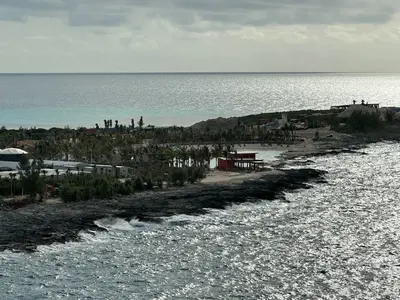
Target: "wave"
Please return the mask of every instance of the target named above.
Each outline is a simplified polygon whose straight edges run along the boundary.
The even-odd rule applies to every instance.
[[[134,230],[138,228],[149,227],[159,226],[162,224],[158,223],[148,222],[144,222],[134,218],[130,221],[127,221],[123,219],[119,218],[106,218],[95,221],[95,225],[108,231],[115,231],[113,230],[122,231],[130,231]]]
[[[200,217],[192,215],[180,214],[181,215],[177,215],[169,217],[165,217],[164,219],[168,225],[179,226],[186,225],[195,221]]]

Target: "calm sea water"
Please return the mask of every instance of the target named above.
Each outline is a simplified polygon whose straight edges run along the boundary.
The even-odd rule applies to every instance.
[[[286,194],[289,203],[279,201],[238,205],[223,211],[213,211],[208,215],[195,217],[179,216],[168,219],[161,225],[142,224],[136,221],[100,220],[97,224],[108,228],[109,232],[83,236],[84,242],[40,247],[39,253],[31,254],[0,253],[0,296],[5,299],[235,299],[399,299],[400,293],[400,175],[400,144],[376,144],[367,149],[368,155],[352,154],[316,158],[309,166],[329,171],[326,184],[316,184],[313,189]]]
[[[0,126],[14,127],[25,126],[49,127],[56,126],[92,126],[96,123],[102,125],[104,119],[117,119],[122,123],[129,123],[133,117],[137,122],[142,115],[146,124],[163,125],[190,125],[198,121],[219,116],[226,117],[265,112],[310,108],[317,109],[328,108],[334,104],[348,104],[354,99],[380,103],[386,105],[400,105],[400,74],[165,74],[139,75],[135,74],[113,75],[0,75]]]

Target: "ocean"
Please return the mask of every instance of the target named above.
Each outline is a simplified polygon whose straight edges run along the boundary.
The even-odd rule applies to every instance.
[[[18,299],[40,300],[45,299],[172,299],[269,299],[273,300],[306,299],[350,299],[354,300],[399,299],[400,291],[400,167],[400,143],[377,143],[365,149],[366,154],[344,154],[313,158],[308,167],[328,170],[327,183],[315,183],[311,189],[286,193],[286,201],[265,201],[232,206],[225,210],[210,210],[209,214],[201,216],[191,216],[181,215],[165,219],[165,224],[146,224],[133,220],[108,219],[96,221],[98,225],[109,230],[94,235],[82,234],[83,242],[61,245],[41,246],[36,254],[26,254],[6,252],[0,253],[0,291],[1,299],[13,300]]]
[[[104,119],[112,119],[129,125],[132,118],[137,122],[142,115],[145,123],[159,126],[172,125],[186,126],[209,118],[237,116],[267,112],[302,109],[325,109],[332,105],[352,103],[353,99],[360,101],[363,99],[370,103],[379,103],[387,106],[400,104],[400,74],[394,74],[281,73],[245,74],[41,74],[0,74],[0,125],[8,128],[31,127],[94,127],[97,122],[102,127]]]

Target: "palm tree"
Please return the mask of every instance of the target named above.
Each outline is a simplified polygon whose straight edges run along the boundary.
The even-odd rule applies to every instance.
[[[10,182],[10,196],[13,197],[13,176],[14,174],[10,172],[9,174]]]
[[[187,147],[181,147],[179,151],[180,151],[180,155],[182,160],[182,167],[185,167],[186,165],[186,163],[189,159],[189,154],[186,148]]]
[[[143,128],[144,124],[143,118],[141,115],[139,122],[138,123],[140,130]]]
[[[212,158],[212,153],[209,148],[208,146],[203,146],[201,153],[202,151],[202,160],[205,161],[206,161],[207,167],[209,170],[210,166],[210,162]]]
[[[215,157],[213,158],[217,159],[222,156],[223,146],[221,144],[218,144],[214,145],[211,151],[212,157]]]
[[[196,160],[198,160],[198,156],[197,149],[196,149],[192,147],[187,151],[189,152],[187,152],[189,159],[190,157],[191,162],[191,166],[197,166],[198,161]]]

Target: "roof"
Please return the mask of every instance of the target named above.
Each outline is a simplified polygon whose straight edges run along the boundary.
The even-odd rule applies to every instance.
[[[230,154],[240,155],[249,154],[258,154],[257,152],[245,151],[239,151],[235,152],[230,152]]]
[[[351,106],[347,109],[339,114],[337,117],[340,118],[348,118],[356,111],[366,113],[376,113],[377,111],[377,109],[376,108],[365,105],[356,104]]]
[[[6,148],[1,150],[0,151],[0,155],[24,155],[29,153],[21,149],[15,148]]]
[[[218,158],[218,160],[229,161],[240,162],[247,163],[245,162],[250,162],[263,161],[262,159],[258,159],[246,158],[241,159],[229,158],[227,159],[223,157],[219,157],[221,158]]]
[[[54,168],[70,168],[83,167],[89,165],[86,163],[70,161],[62,161],[48,160],[44,160],[43,163],[46,166],[51,166]]]

